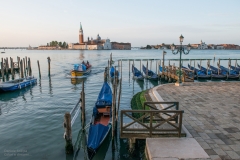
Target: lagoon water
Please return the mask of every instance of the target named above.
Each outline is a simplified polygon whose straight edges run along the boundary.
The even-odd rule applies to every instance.
[[[55,159],[59,160],[68,159],[86,159],[86,155],[84,151],[84,144],[87,133],[82,134],[80,117],[79,115],[72,128],[73,144],[79,147],[78,152],[71,156],[65,154],[65,141],[63,137],[64,130],[63,125],[63,119],[65,112],[69,112],[79,100],[83,80],[85,84],[86,110],[86,122],[89,122],[93,107],[104,80],[102,76],[111,52],[116,66],[118,59],[162,59],[162,50],[128,50],[124,51],[116,50],[30,50],[5,50],[6,54],[0,54],[1,58],[11,57],[16,61],[17,56],[23,58],[26,56],[31,58],[33,75],[38,78],[38,83],[32,87],[28,87],[18,91],[6,93],[0,93],[0,160],[12,159],[23,160],[42,159],[50,160]],[[149,81],[139,82],[134,81],[129,73],[129,65],[128,61],[123,61],[122,90],[120,109],[131,109],[130,105],[131,97],[138,92],[156,86],[162,82],[153,82]],[[116,148],[113,148],[111,142],[106,141],[94,159],[100,160],[103,159],[117,159],[121,160],[142,159],[144,152],[129,154],[128,149],[127,140],[119,139],[119,130],[115,139]],[[209,59],[213,59],[215,54],[216,61],[211,60],[211,64],[216,65],[217,59],[240,59],[240,50],[193,50],[187,55],[182,55],[183,59]],[[80,63],[87,60],[93,65],[92,73],[86,78],[77,80],[73,82],[70,77],[70,72],[74,64]],[[173,55],[170,50],[165,50],[167,51],[165,64],[169,64],[167,59],[178,59],[180,55]],[[49,79],[48,75],[48,70],[47,57],[51,57],[51,75]],[[40,63],[42,79],[39,79],[38,74],[37,59]],[[156,71],[156,61],[153,61],[151,70]],[[222,60],[220,64],[227,66],[228,60]],[[135,66],[140,68],[140,62],[135,60]],[[172,64],[178,65],[178,61],[171,61]],[[185,67],[189,61],[183,61]],[[140,143],[140,152],[144,149]],[[206,66],[206,60],[201,65]],[[142,61],[142,64],[146,65],[146,61]],[[231,62],[234,66],[235,60]],[[79,135],[80,140],[77,140]]]

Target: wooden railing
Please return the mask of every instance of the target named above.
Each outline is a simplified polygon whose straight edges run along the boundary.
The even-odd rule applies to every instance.
[[[138,138],[157,137],[160,135],[177,134],[180,138],[181,136],[182,122],[183,111],[181,110],[122,110],[121,113],[121,123],[120,134],[121,138],[133,138],[131,137]],[[142,115],[138,118],[133,117],[133,113],[137,113]],[[178,118],[178,123],[174,123],[176,122],[176,118]],[[124,120],[129,122],[128,123],[124,123],[123,119]],[[128,117],[128,119],[124,118]],[[167,116],[164,115],[169,115]]]
[[[148,107],[152,110],[159,110],[156,106],[157,105],[159,105],[160,104],[162,109],[161,110],[179,110],[179,102],[153,102],[148,101],[144,102],[144,104],[143,108],[145,111],[147,106]],[[177,117],[174,119],[175,123],[178,123],[178,117]],[[171,116],[171,115],[167,113],[162,113],[166,116]]]

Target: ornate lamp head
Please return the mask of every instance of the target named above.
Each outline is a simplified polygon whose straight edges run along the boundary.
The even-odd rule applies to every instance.
[[[176,46],[175,47],[174,42],[171,46],[171,50],[174,51]]]
[[[180,39],[180,43],[182,43],[184,38],[182,35],[178,38]]]

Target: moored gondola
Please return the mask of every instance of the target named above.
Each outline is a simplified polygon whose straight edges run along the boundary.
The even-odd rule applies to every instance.
[[[200,70],[196,68],[191,66],[188,64],[189,69],[194,71],[195,75],[196,73],[197,78],[202,79],[210,79],[211,77],[211,75],[207,75],[203,70]]]
[[[152,71],[148,69],[143,65],[142,64],[142,68],[146,78],[152,80],[158,80],[158,75]]]
[[[103,142],[109,133],[112,127],[111,117],[112,113],[111,114],[112,102],[112,91],[110,87],[107,82],[104,82],[100,92],[98,96],[98,98],[93,109],[92,119],[91,119],[89,131],[88,136],[87,148],[88,154],[89,159],[92,159]]]
[[[229,69],[223,66],[220,66],[220,69],[226,72],[227,72],[227,78],[230,79],[239,79],[239,75],[240,77],[239,72]]]
[[[133,77],[134,79],[143,81],[144,79],[144,77],[142,73],[135,67],[134,66],[132,63],[132,69]]]

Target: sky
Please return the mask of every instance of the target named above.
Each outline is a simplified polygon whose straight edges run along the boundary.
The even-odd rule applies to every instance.
[[[102,39],[108,38],[112,41],[121,42],[130,42],[133,47],[139,47],[148,45],[167,44],[179,44],[179,36],[182,34],[184,38],[183,44],[193,44],[200,43],[201,40],[207,44],[223,44],[223,43],[240,45],[240,0],[198,0],[148,0],[150,1],[142,0],[90,0],[19,0],[0,0],[0,47],[23,47],[45,45],[49,42],[54,40],[70,43],[74,43],[78,42],[80,21],[82,24],[84,35],[84,40],[91,37],[96,38],[98,33]]]

